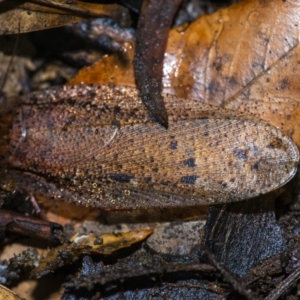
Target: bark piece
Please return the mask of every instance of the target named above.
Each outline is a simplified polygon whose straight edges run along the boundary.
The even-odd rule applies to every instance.
[[[240,276],[244,275],[261,260],[277,254],[286,247],[286,244],[281,229],[277,223],[274,211],[274,201],[271,194],[238,203],[212,206],[209,209],[203,242],[213,253],[219,261],[224,263],[232,272]]]

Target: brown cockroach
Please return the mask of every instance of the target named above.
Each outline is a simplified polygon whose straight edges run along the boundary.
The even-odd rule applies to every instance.
[[[188,206],[207,204],[227,203],[252,198],[271,191],[287,183],[296,173],[299,157],[298,149],[291,139],[274,127],[266,122],[235,111],[225,110],[189,99],[180,99],[170,95],[164,95],[164,100],[168,113],[168,130],[159,125],[143,105],[136,89],[129,87],[76,85],[60,87],[32,93],[11,101],[11,106],[0,109],[0,189],[12,192],[20,190],[36,197],[44,197],[63,200],[86,206],[92,206],[104,209],[129,209],[155,207]]]

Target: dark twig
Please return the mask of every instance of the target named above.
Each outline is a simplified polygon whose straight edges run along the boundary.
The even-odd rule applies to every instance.
[[[27,217],[21,214],[14,212],[6,210],[0,209],[0,228],[8,232],[20,234],[24,236],[29,236],[45,240],[49,242],[55,243],[59,243],[58,235],[63,231],[61,225],[47,221],[31,217]]]
[[[264,299],[267,300],[275,300],[279,298],[283,294],[294,284],[300,279],[300,267],[296,269],[295,270],[295,271],[289,275],[286,279],[279,283],[279,285]]]
[[[202,289],[215,293],[220,294],[224,294],[226,293],[226,289],[225,288],[218,285],[214,282],[208,282],[205,284],[185,284],[171,283],[167,283],[168,286],[175,288],[191,288]]]
[[[163,88],[162,86],[163,64],[164,55],[166,48],[169,30],[176,12],[182,0],[167,0],[163,1],[157,0],[145,0],[142,5],[136,36],[136,45],[134,59],[134,67],[136,83],[141,95],[142,101],[158,122],[166,128],[168,128],[168,117],[161,93]]]
[[[165,262],[161,257],[147,255],[147,261],[146,265],[142,263],[141,264],[139,258],[135,258],[140,262],[138,264],[130,264],[131,268],[127,268],[127,260],[124,266],[124,261],[119,263],[117,267],[118,271],[114,272],[111,268],[116,268],[116,265],[112,267],[104,267],[101,271],[94,274],[88,275],[80,276],[80,282],[77,281],[73,282],[65,283],[64,286],[68,288],[72,288],[76,286],[78,288],[83,288],[88,286],[98,284],[105,285],[112,282],[122,281],[143,276],[154,277],[158,276],[159,278],[163,275],[174,273],[183,273],[187,272],[199,275],[204,274],[215,274],[216,270],[212,265],[206,264],[169,263]]]
[[[254,296],[251,291],[252,290],[247,290],[247,289],[241,281],[225,266],[217,261],[215,257],[211,251],[206,247],[202,246],[201,248],[203,248],[200,250],[203,250],[212,264],[222,275],[224,279],[225,280],[232,285],[233,289],[248,300],[252,300],[256,298]]]

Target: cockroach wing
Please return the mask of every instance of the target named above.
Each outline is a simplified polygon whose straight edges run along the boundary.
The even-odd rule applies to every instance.
[[[164,99],[169,116],[169,130],[165,129],[156,123],[142,105],[135,89],[123,87],[95,86],[84,85],[52,90],[41,94],[32,94],[23,99],[23,104],[15,109],[10,134],[10,150],[7,159],[10,165],[1,176],[6,180],[14,181],[15,185],[37,196],[44,196],[97,207],[104,209],[121,209],[227,203],[251,198],[271,191],[283,185],[291,179],[296,172],[299,158],[298,150],[293,141],[268,123],[240,113],[220,109],[191,100],[165,95]]]
[[[70,111],[63,105],[56,104],[39,107],[24,105],[15,114],[15,121],[11,136],[12,156],[11,161],[14,166],[21,167],[35,168],[39,172],[47,172],[61,169],[61,168],[74,165],[82,161],[86,161],[90,159],[98,152],[112,141],[118,129],[117,126],[111,125],[110,126],[93,124],[90,120],[89,116]]]

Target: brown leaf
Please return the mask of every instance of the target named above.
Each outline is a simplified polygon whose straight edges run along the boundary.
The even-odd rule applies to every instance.
[[[129,25],[129,17],[127,9],[117,4],[107,5],[102,5],[95,3],[72,0],[72,5],[66,4],[66,2],[62,0],[41,0],[29,2],[19,1],[12,1],[0,0],[0,34],[13,34],[46,29],[65,25],[81,21],[88,18],[94,17],[109,17],[118,21],[121,25],[125,26]]]
[[[100,61],[91,66],[89,66],[80,70],[75,78],[69,80],[69,84],[78,84],[82,82],[89,84],[102,84],[109,82],[118,85],[135,86],[133,67],[132,63],[133,59],[134,49],[134,43],[127,42],[123,44],[123,51],[120,56],[120,54],[105,55]]]
[[[300,61],[299,32],[299,3],[295,1],[265,1],[247,0],[233,5],[226,9],[220,10],[213,14],[204,16],[193,23],[171,30],[164,62],[164,92],[169,92],[183,98],[192,98],[231,109],[252,113],[278,127],[293,138],[300,147],[300,110],[298,98],[299,87],[298,68]],[[132,49],[133,45],[127,44],[121,59],[115,56],[106,57],[96,65],[80,72],[77,77],[71,83],[85,82],[90,83],[103,83],[110,82],[118,84],[134,85],[132,66]]]
[[[11,56],[4,55],[3,52],[0,52],[0,62],[1,60],[0,69],[0,88],[2,85],[4,79],[5,83],[3,89],[0,93],[2,92],[8,96],[14,96],[18,95],[22,90],[22,83],[26,78],[27,75],[26,70],[34,71],[35,67],[32,61],[26,57],[17,56],[13,58],[13,67],[7,74],[7,71],[11,60]],[[6,73],[7,75],[7,80],[5,80]],[[27,46],[28,48],[31,46]],[[0,17],[1,19],[1,14]]]
[[[22,300],[22,299],[24,300],[25,299],[21,297],[15,293],[4,286],[2,285],[0,285],[0,300]]]

